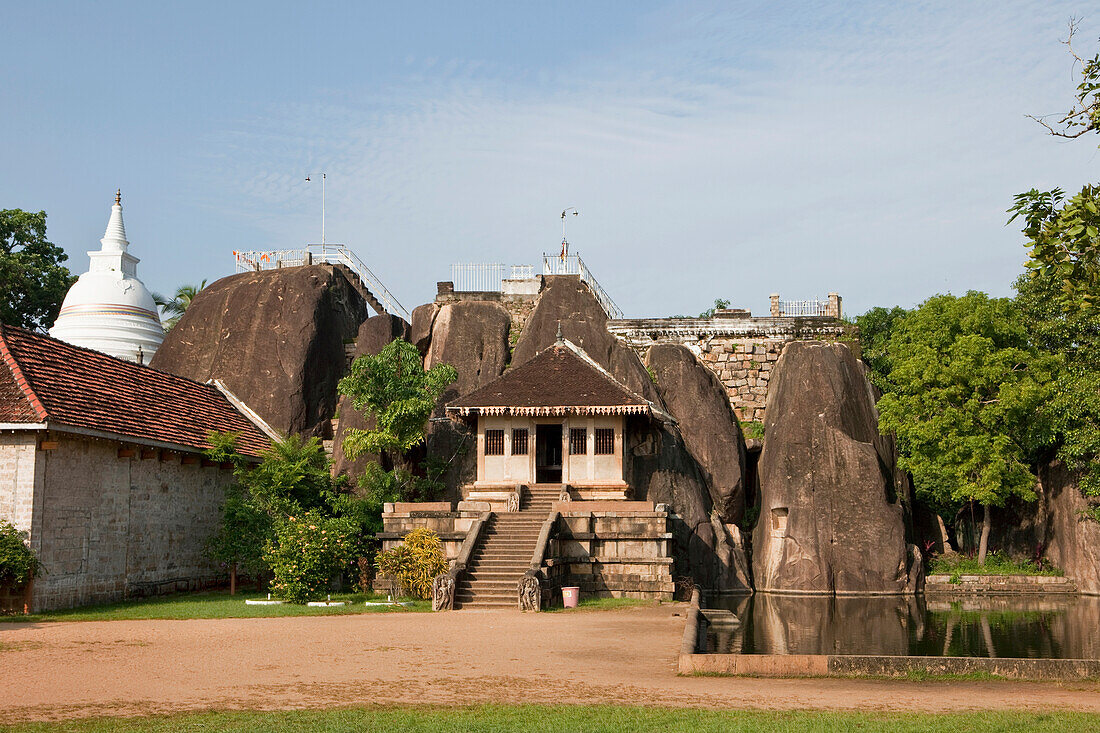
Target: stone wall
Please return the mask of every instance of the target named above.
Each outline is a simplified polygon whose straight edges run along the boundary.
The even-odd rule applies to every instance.
[[[18,530],[33,534],[35,489],[39,477],[35,474],[38,467],[35,461],[38,437],[37,433],[28,431],[3,433],[0,437],[0,518],[13,524]]]
[[[668,527],[668,513],[644,502],[557,502],[553,508],[560,513],[555,533],[550,541],[543,568],[553,605],[560,597],[562,587],[578,586],[582,597],[627,597],[671,600],[675,588],[671,573],[673,562],[671,554],[672,535]]]
[[[785,317],[751,317],[745,310],[717,311],[714,318],[627,319],[608,321],[607,330],[642,357],[652,345],[662,343],[682,345],[692,351],[700,361],[715,373],[725,388],[738,421],[763,423],[771,371],[785,344],[792,341],[836,341],[846,334],[846,327],[837,319],[829,316]]]
[[[120,600],[127,597],[194,589],[214,583],[221,574],[204,556],[204,544],[219,523],[219,509],[226,485],[233,481],[232,472],[215,467],[203,467],[197,455],[189,455],[185,465],[178,453],[147,450],[110,441],[54,434],[55,448],[33,452],[34,483],[30,541],[46,572],[34,582],[32,610],[45,610]],[[28,469],[26,433],[0,438],[0,456],[20,455],[19,475]],[[0,491],[0,518],[16,517],[19,528],[27,530],[25,513],[10,513],[6,480]],[[23,506],[26,501],[22,487],[16,502]],[[133,454],[129,457],[119,457],[120,446]]]

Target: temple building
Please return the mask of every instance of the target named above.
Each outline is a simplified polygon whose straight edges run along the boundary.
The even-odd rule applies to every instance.
[[[559,338],[556,344],[496,380],[446,406],[450,416],[476,424],[477,478],[470,490],[480,492],[539,484],[564,485],[575,499],[621,499],[629,496],[629,487],[624,477],[624,439],[627,416],[652,416],[653,405],[618,381],[573,343]]]
[[[217,528],[226,487],[235,481],[231,464],[217,464],[207,458],[210,431],[236,433],[238,451],[253,463],[277,434],[222,383],[203,384],[0,323],[0,518],[24,532],[46,571],[28,587],[16,610],[46,610],[205,587],[223,580],[224,574],[205,552],[206,541]]]
[[[68,291],[57,320],[49,332],[52,336],[75,345],[91,348],[128,361],[147,364],[164,339],[164,332],[152,294],[136,276],[138,258],[129,253],[122,213],[120,190],[116,196],[100,250],[88,252],[91,266]]]

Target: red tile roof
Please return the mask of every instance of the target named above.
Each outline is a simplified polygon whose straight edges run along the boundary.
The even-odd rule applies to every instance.
[[[238,447],[242,453],[255,456],[271,443],[266,434],[245,416],[213,385],[203,384],[16,327],[0,325],[0,423],[43,423],[63,431],[64,426],[86,429],[200,450],[211,447],[206,436],[209,431],[239,432]]]
[[[463,414],[527,414],[531,415],[586,414],[649,414],[650,403],[625,386],[570,342],[559,342],[523,364],[471,393],[448,404],[448,412]]]

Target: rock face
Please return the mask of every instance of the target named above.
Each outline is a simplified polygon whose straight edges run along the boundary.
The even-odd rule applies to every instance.
[[[348,475],[354,483],[361,474],[366,463],[378,460],[378,455],[361,455],[353,460],[346,456],[342,446],[344,437],[353,429],[372,430],[374,421],[355,409],[351,399],[345,396],[340,396],[338,409],[339,424],[334,437],[333,450],[334,470],[337,475]],[[370,317],[360,326],[355,345],[355,357],[378,354],[384,346],[396,339],[407,339],[409,334],[409,324],[399,317],[387,314]]]
[[[344,340],[355,337],[360,324],[368,317],[368,306],[340,269],[326,264],[267,271],[241,273],[218,280],[201,291],[167,337],[150,364],[155,368],[203,382],[213,378],[221,379],[235,394],[279,432],[321,436],[336,407],[336,385],[345,368]]]
[[[449,462],[450,468],[444,478],[449,500],[461,499],[460,487],[476,480],[476,455],[473,438],[465,427],[444,417],[443,406],[501,375],[508,364],[510,317],[507,311],[497,303],[482,301],[461,301],[440,306],[433,303],[420,306],[414,310],[411,338],[425,354],[425,368],[441,363],[451,364],[458,372],[458,379],[440,398],[435,415],[427,430],[426,441],[428,456]]]
[[[761,500],[760,516],[753,537],[753,568],[757,591],[840,593],[902,593],[915,591],[923,578],[919,555],[907,541],[905,511],[892,443],[878,434],[873,394],[862,368],[845,345],[793,341],[786,346],[776,366],[768,399],[765,441],[759,465]]]
[[[440,309],[436,303],[432,302],[415,307],[411,314],[412,319],[409,340],[418,348],[422,357],[427,355],[430,343],[433,324]]]
[[[537,305],[525,325],[512,356],[512,365],[522,364],[555,342],[559,323],[564,337],[581,348],[593,359],[633,391],[653,402],[660,402],[652,381],[637,356],[606,330],[607,316],[585,283],[575,276],[547,276]]]
[[[1090,594],[1100,594],[1100,523],[1081,513],[1091,507],[1077,486],[1077,477],[1058,460],[1040,467],[1036,502],[1013,507],[1014,511],[1003,511],[995,513],[994,530],[991,546],[1000,548],[1021,559],[1032,559],[1037,549],[1042,548],[1049,561],[1075,581],[1079,592]]]
[[[435,317],[430,334],[430,343],[425,359],[425,369],[441,363],[451,364],[458,372],[458,379],[441,398],[441,406],[499,377],[507,366],[510,352],[508,338],[511,320],[507,311],[500,304],[483,301],[463,301],[443,305]]]
[[[742,519],[745,507],[745,470],[746,454],[743,436],[724,389],[713,373],[701,364],[687,348],[671,344],[659,344],[650,348],[646,356],[646,365],[656,376],[657,390],[666,409],[677,421],[686,446],[701,468],[715,509],[722,522],[735,525]]]

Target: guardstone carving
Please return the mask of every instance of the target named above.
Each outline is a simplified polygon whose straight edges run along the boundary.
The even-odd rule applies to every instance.
[[[450,573],[445,573],[437,576],[433,579],[432,588],[432,611],[453,610],[455,593],[456,581],[454,576]]]
[[[519,607],[521,611],[533,611],[538,612],[541,608],[541,586],[538,574],[533,570],[528,570],[521,579],[518,587]]]

